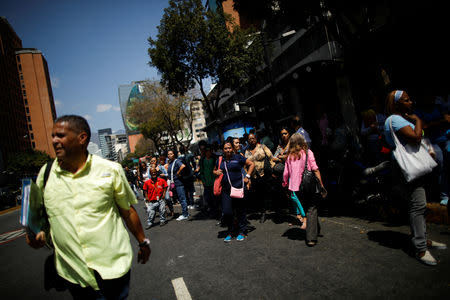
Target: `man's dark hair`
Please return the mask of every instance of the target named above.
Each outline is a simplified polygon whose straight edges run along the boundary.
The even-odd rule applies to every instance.
[[[74,115],[65,115],[60,117],[55,120],[55,123],[68,122],[73,130],[78,133],[78,134],[82,132],[86,132],[87,136],[87,143],[88,145],[91,137],[91,133],[90,128],[86,119],[80,116]]]

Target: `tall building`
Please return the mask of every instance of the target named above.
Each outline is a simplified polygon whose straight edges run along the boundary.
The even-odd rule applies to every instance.
[[[51,132],[56,117],[56,113],[50,79],[47,62],[41,52],[36,49],[21,49],[16,52],[16,57],[26,115],[28,126],[29,135],[31,142],[32,148],[48,153],[51,157],[55,157],[55,153],[52,145]]]
[[[126,132],[128,139],[128,143],[130,152],[134,152],[137,143],[143,136],[139,132],[137,125],[133,124],[129,117],[128,112],[129,107],[136,101],[143,97],[142,93],[143,93],[144,86],[143,85],[144,81],[137,81],[130,84],[120,85],[118,89],[120,107],[123,121]]]
[[[112,158],[112,151],[111,136],[112,132],[111,128],[105,128],[107,129],[102,129],[98,130],[99,144],[103,158],[110,159]]]
[[[22,42],[9,23],[4,17],[0,17],[0,103],[1,107],[0,112],[0,171],[6,167],[6,161],[13,155],[18,152],[23,151],[31,147],[23,99],[21,94],[22,92],[18,70],[20,71],[22,67],[20,63],[16,65],[16,56],[15,51],[22,48]]]
[[[204,131],[205,125],[206,127],[205,115],[205,111],[203,107],[203,102],[201,101],[193,101],[191,105],[192,117],[192,130],[193,138],[192,142],[195,143],[201,140],[205,140],[207,139],[207,135]]]

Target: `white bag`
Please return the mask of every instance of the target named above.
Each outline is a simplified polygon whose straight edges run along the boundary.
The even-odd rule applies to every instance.
[[[395,158],[407,182],[410,182],[429,173],[431,173],[433,168],[437,166],[437,164],[431,156],[428,151],[428,149],[423,140],[423,138],[419,145],[410,145],[409,143],[405,146],[400,142],[395,133],[392,127],[392,118],[388,121],[390,121],[390,128],[393,139],[396,147],[393,151],[394,158]]]

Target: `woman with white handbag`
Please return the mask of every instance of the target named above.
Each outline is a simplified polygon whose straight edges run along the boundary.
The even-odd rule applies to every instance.
[[[445,249],[447,245],[426,239],[426,224],[424,215],[426,208],[426,196],[423,184],[424,176],[432,171],[437,164],[430,155],[426,146],[423,142],[422,120],[415,115],[411,114],[412,106],[412,102],[407,93],[401,90],[396,90],[389,93],[386,100],[386,113],[390,116],[386,119],[385,126],[385,138],[388,144],[393,147],[393,157],[395,162],[393,173],[393,179],[398,181],[394,184],[402,186],[408,198],[408,210],[412,235],[412,242],[415,249],[417,259],[422,262],[428,265],[436,265],[437,261],[428,250],[428,247],[441,249]]]
[[[223,222],[228,228],[227,236],[225,237],[224,242],[231,242],[233,235],[236,235],[236,241],[242,241],[245,239],[247,232],[247,220],[245,211],[246,207],[244,196],[244,185],[247,184],[247,190],[250,186],[250,176],[254,169],[254,163],[240,154],[235,154],[232,143],[231,141],[226,141],[223,146],[223,159],[218,159],[213,173],[217,176],[224,174],[221,183],[222,187],[221,194],[222,202]],[[238,220],[238,228],[234,228],[234,218],[233,211],[236,211],[236,216]],[[243,170],[244,166],[248,167],[248,172],[244,177]]]

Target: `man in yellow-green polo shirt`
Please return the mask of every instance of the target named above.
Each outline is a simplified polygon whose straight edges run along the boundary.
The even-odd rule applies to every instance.
[[[138,262],[146,263],[151,253],[149,240],[145,236],[140,220],[132,204],[138,203],[128,183],[122,167],[118,164],[88,153],[87,148],[90,138],[90,129],[86,120],[79,116],[70,115],[57,118],[52,131],[52,140],[56,155],[56,159],[51,167],[47,182],[44,184],[45,165],[41,170],[37,179],[37,185],[43,190],[43,198],[50,226],[50,234],[55,250],[55,265],[58,275],[64,278],[74,299],[125,299],[128,295],[130,272],[133,255],[130,239],[122,220],[138,241]],[[42,230],[35,238],[27,235],[27,243],[34,248],[44,247],[46,237]]]

